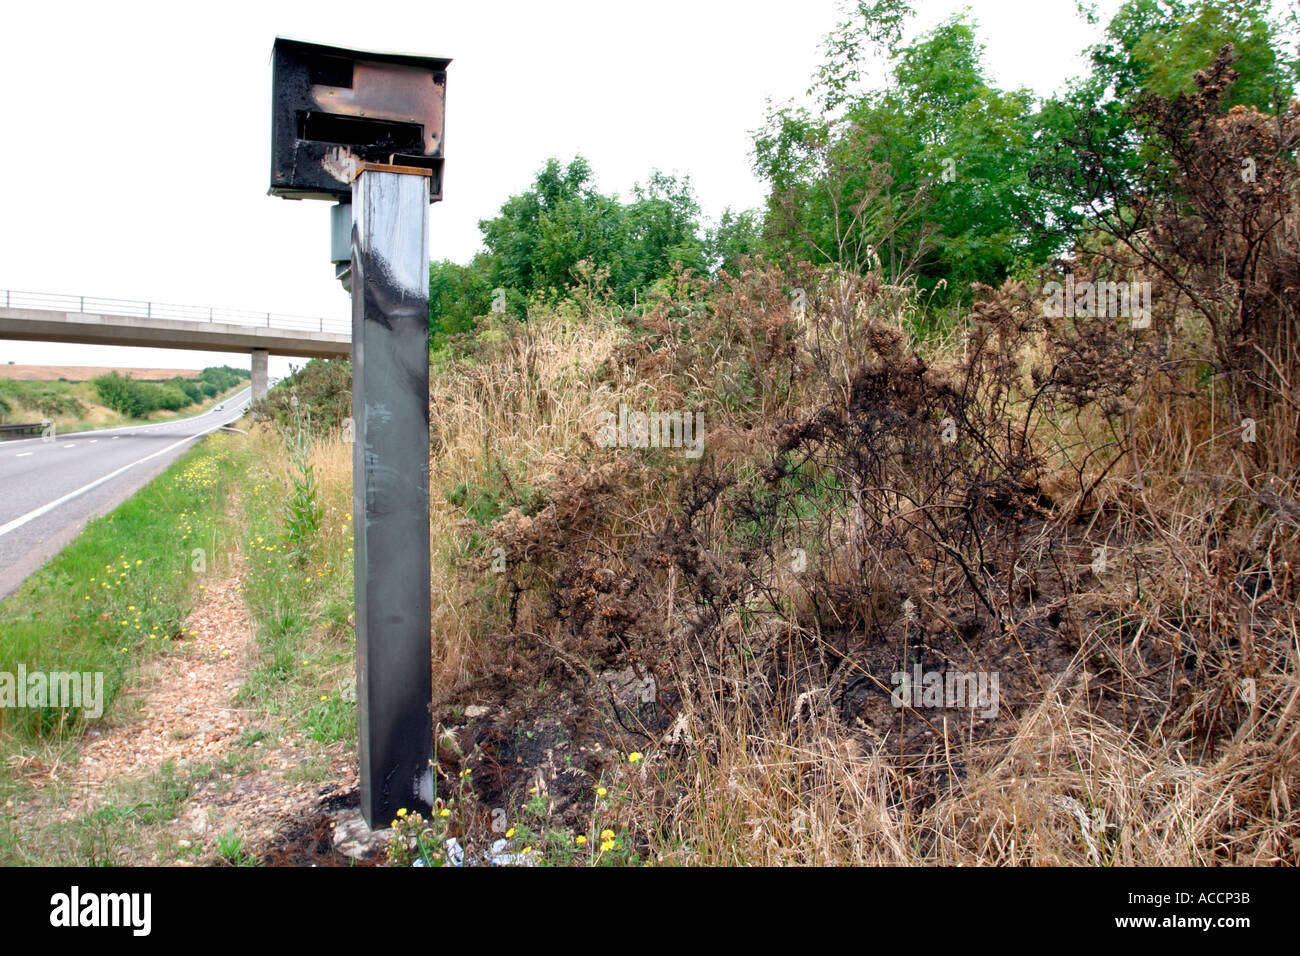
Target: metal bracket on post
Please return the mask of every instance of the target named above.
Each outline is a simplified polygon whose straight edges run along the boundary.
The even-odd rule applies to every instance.
[[[430,625],[428,354],[428,220],[430,172],[424,169],[362,163],[352,180],[353,419],[355,423],[353,503],[361,811],[370,828],[386,826],[400,808],[429,807],[433,799]]]

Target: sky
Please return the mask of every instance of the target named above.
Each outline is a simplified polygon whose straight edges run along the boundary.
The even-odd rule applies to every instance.
[[[596,0],[536,2],[332,2],[98,2],[8,4],[0,26],[0,87],[6,91],[0,146],[7,175],[0,207],[0,288],[346,318],[350,305],[328,262],[328,203],[269,198],[271,49],[276,35],[346,47],[449,57],[443,200],[430,209],[430,256],[466,262],[481,245],[477,221],[492,216],[508,196],[526,190],[548,157],[586,156],[602,190],[626,194],[654,168],[689,176],[706,215],[761,206],[765,191],[751,168],[752,132],[762,124],[768,104],[801,99],[820,63],[823,38],[843,16],[838,0],[667,0],[635,5]],[[908,33],[915,35],[967,7],[975,20],[994,83],[1047,95],[1084,70],[1083,51],[1101,32],[1077,15],[1075,0],[917,0]],[[186,367],[249,363],[239,354],[0,341],[0,363]],[[290,359],[272,357],[272,376],[287,374]],[[1120,0],[1099,0],[1102,24]]]

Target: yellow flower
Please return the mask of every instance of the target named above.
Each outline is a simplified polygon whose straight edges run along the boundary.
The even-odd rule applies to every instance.
[[[445,818],[450,816],[451,812],[448,808],[442,808],[439,812],[439,817]]]
[[[408,812],[406,808],[400,808],[397,812],[397,817],[401,818],[406,816]]]
[[[628,761],[633,764],[635,764],[642,760],[643,756],[640,752],[633,752],[628,754]]]
[[[601,838],[602,842],[610,842],[614,840],[615,836],[614,832],[610,829],[606,829],[601,831]]]
[[[329,698],[328,695],[321,695],[320,700],[323,701],[328,701]]]
[[[613,849],[614,845],[613,841],[606,841],[601,843],[600,848],[601,852],[607,852]]]
[[[461,778],[467,777],[471,775],[471,771],[469,768],[465,768],[459,774]]]
[[[515,833],[515,828],[511,827],[506,832],[504,837],[508,839],[513,837]]]
[[[530,845],[523,848],[522,853],[527,854],[532,852],[533,848]]]
[[[598,797],[603,797],[607,795],[607,789],[602,786],[596,789],[596,793]]]
[[[579,835],[575,838],[575,842],[579,845],[582,845],[586,843],[587,839],[585,835]]]

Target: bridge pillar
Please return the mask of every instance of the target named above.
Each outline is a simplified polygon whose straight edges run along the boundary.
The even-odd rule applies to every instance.
[[[252,349],[251,381],[253,401],[259,401],[266,398],[268,390],[268,351],[264,349]]]

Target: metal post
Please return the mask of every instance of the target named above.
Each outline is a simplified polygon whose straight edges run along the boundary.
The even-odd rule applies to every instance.
[[[386,826],[399,808],[428,808],[433,798],[431,702],[428,387],[428,253],[427,224],[431,182],[427,170],[363,164],[352,181],[353,217],[351,248],[354,453],[353,472],[356,659],[362,816],[371,828]]]

